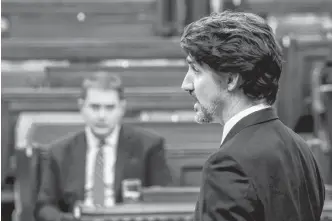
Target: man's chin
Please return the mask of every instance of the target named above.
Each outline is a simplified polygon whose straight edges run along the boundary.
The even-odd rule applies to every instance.
[[[209,117],[204,114],[205,113],[200,112],[196,112],[195,119],[196,122],[200,124],[205,124],[212,123],[213,121],[212,117]]]

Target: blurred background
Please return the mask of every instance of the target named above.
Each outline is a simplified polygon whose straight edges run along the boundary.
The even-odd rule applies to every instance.
[[[76,99],[82,79],[87,76],[94,70],[107,70],[117,73],[122,77],[129,106],[125,119],[132,124],[156,132],[165,137],[167,145],[167,156],[174,178],[174,185],[180,187],[198,187],[200,180],[200,171],[207,156],[219,146],[221,130],[219,125],[197,125],[193,120],[192,102],[188,95],[180,90],[180,86],[187,70],[184,54],[179,45],[179,38],[185,25],[210,13],[226,10],[254,12],[265,18],[273,29],[283,50],[284,56],[284,66],[279,95],[276,106],[280,119],[306,139],[318,160],[327,185],[332,183],[331,143],[332,133],[332,98],[331,94],[332,74],[332,0],[95,0],[91,1],[77,0],[2,0],[1,5],[1,96],[1,175],[2,207],[1,221],[12,221],[18,204],[20,212],[33,210],[35,183],[38,170],[38,150],[61,136],[80,129],[82,124],[77,113]]]

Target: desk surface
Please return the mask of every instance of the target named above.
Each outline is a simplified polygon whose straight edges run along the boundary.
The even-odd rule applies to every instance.
[[[161,214],[165,215],[170,214],[193,214],[195,207],[195,203],[190,203],[186,202],[187,203],[147,203],[127,204],[123,204],[108,208],[83,208],[82,213],[85,215],[94,215],[98,214],[109,215],[146,215]]]
[[[72,214],[65,214],[64,220],[69,221],[91,221],[95,220],[102,221],[121,221],[125,220],[130,221],[140,221],[144,220],[155,221],[161,221],[165,220],[172,221],[192,221],[195,207],[195,203],[157,203],[153,204],[149,203],[139,203],[137,204],[127,204],[117,205],[113,207],[107,208],[82,208],[82,213],[80,217],[76,216],[76,219],[74,219]]]
[[[81,220],[85,220],[85,219],[90,217],[99,218],[110,219],[119,218],[123,219],[128,218],[132,218],[139,219],[144,217],[148,217],[151,219],[159,219],[163,217],[173,218],[173,220],[182,217],[186,219],[191,219],[195,209],[195,202],[190,203],[186,203],[157,203],[153,204],[149,203],[127,204],[123,204],[108,208],[83,208],[82,212],[82,216]],[[323,212],[322,217],[332,217],[332,201],[326,201]]]

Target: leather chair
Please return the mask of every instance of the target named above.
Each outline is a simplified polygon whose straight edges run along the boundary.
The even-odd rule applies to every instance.
[[[10,136],[9,138],[10,126],[10,121],[9,114],[8,103],[2,100],[1,101],[1,130],[2,128],[1,135],[2,139],[1,140],[1,183],[3,187],[6,178],[9,167],[9,162],[11,151],[10,142],[9,144]]]
[[[20,148],[16,150],[17,169],[16,173],[15,192],[15,210],[13,215],[13,219],[17,221],[35,221],[34,214],[35,205],[37,198],[38,192],[40,185],[40,180],[42,167],[42,163],[45,158],[47,153],[46,148],[36,144],[28,146],[24,148]]]

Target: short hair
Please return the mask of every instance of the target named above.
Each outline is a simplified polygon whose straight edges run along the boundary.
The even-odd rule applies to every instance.
[[[95,88],[107,90],[114,90],[118,93],[120,101],[124,99],[124,90],[120,76],[117,75],[106,71],[96,71],[98,72],[93,72],[90,76],[84,79],[82,84],[80,98],[85,99],[87,94],[87,91],[91,88]]]
[[[252,99],[256,100],[265,99],[267,103],[272,105],[275,102],[278,89],[278,83],[282,69],[282,60],[281,49],[278,44],[272,30],[263,18],[251,13],[225,11],[221,13],[212,13],[210,16],[204,17],[197,21],[193,22],[185,27],[184,32],[181,38],[181,46],[185,52],[193,58],[199,64],[205,63],[207,65],[219,75],[222,73],[239,73],[243,80],[241,87],[246,95]]]

